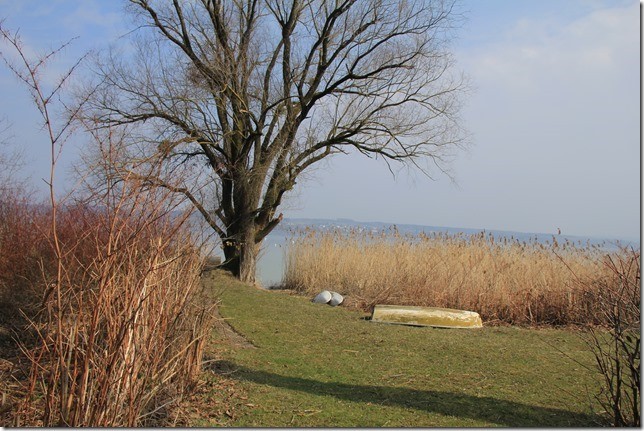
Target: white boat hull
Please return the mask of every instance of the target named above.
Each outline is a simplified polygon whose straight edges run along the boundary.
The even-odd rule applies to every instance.
[[[376,305],[373,311],[371,320],[375,322],[419,326],[427,326],[443,328],[482,328],[482,321],[478,313],[470,311],[433,307],[406,306],[386,305]]]

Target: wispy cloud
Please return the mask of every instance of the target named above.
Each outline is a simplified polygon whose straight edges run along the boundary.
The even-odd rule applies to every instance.
[[[100,29],[101,32],[105,33],[107,37],[111,38],[120,35],[123,30],[123,15],[121,10],[114,7],[108,8],[104,7],[106,2],[102,2],[95,0],[84,0],[79,2],[74,2],[75,7],[64,17],[63,24],[69,28],[81,34],[93,33]]]
[[[542,88],[542,83],[567,82],[581,84],[591,79],[611,73],[619,72],[619,68],[637,65],[637,59],[632,57],[634,47],[638,46],[639,41],[633,37],[639,29],[638,10],[637,4],[627,7],[597,10],[564,26],[557,26],[547,21],[534,21],[527,18],[519,20],[512,30],[497,42],[486,47],[478,47],[467,55],[465,62],[468,69],[475,71],[476,79],[502,82],[513,90]]]

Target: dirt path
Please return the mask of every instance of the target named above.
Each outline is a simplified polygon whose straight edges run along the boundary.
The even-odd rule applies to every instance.
[[[215,329],[221,334],[222,338],[228,341],[233,348],[257,348],[251,342],[238,332],[228,323],[226,318],[222,316],[219,309],[220,303],[216,293],[217,289],[215,282],[218,270],[211,268],[205,268],[202,273],[202,284],[209,299],[211,301],[216,304],[213,311],[215,319]]]
[[[219,312],[219,307],[215,307],[214,311],[216,328],[222,335],[233,347],[238,348],[258,348],[248,340],[234,329]]]

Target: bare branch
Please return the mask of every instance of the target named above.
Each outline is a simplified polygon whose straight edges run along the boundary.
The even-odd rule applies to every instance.
[[[113,57],[96,66],[103,83],[86,114],[106,126],[121,125],[138,126],[142,137],[153,134],[158,141],[174,142],[165,159],[168,164],[189,163],[202,159],[217,178],[220,219],[226,223],[219,236],[233,242],[227,253],[242,253],[251,236],[257,245],[280,220],[274,217],[284,195],[295,186],[297,177],[328,156],[353,150],[370,157],[381,157],[387,162],[404,162],[429,175],[436,168],[445,173],[453,153],[465,142],[459,123],[459,99],[464,89],[464,81],[453,73],[453,62],[448,49],[448,34],[453,25],[453,4],[449,1],[346,0],[331,2],[319,0],[234,0],[212,0],[159,2],[151,0],[130,0],[139,12],[143,30],[153,29],[151,33],[139,32],[138,50],[129,62]],[[190,200],[191,188],[176,189]],[[157,145],[148,145],[148,156],[159,150]]]

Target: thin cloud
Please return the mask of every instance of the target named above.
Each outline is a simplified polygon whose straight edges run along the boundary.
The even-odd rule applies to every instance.
[[[636,5],[625,7],[597,10],[564,26],[555,26],[552,22],[521,19],[500,41],[485,47],[476,47],[462,57],[466,69],[474,71],[478,80],[490,80],[502,82],[510,89],[539,88],[544,81],[570,81],[577,82],[590,74],[595,75],[610,73],[622,68],[640,64],[633,56],[634,49],[638,49],[639,40],[635,36],[639,31],[638,9]]]
[[[470,102],[466,118],[475,136],[472,159],[461,162],[456,170],[463,178],[463,189],[468,196],[489,195],[489,199],[477,209],[480,219],[509,229],[549,231],[548,226],[565,225],[566,231],[582,234],[591,233],[629,237],[639,236],[639,163],[639,119],[634,115],[639,109],[639,11],[636,3],[628,6],[599,9],[566,23],[525,18],[519,20],[493,43],[471,47],[459,56],[464,67],[471,75],[478,92]]]
[[[89,30],[95,32],[98,28],[110,38],[118,36],[122,31],[123,15],[122,11],[118,10],[107,11],[104,2],[99,2],[96,0],[84,0],[80,2],[74,2],[75,8],[68,13],[63,20],[64,24],[74,31],[79,33],[85,33]]]

